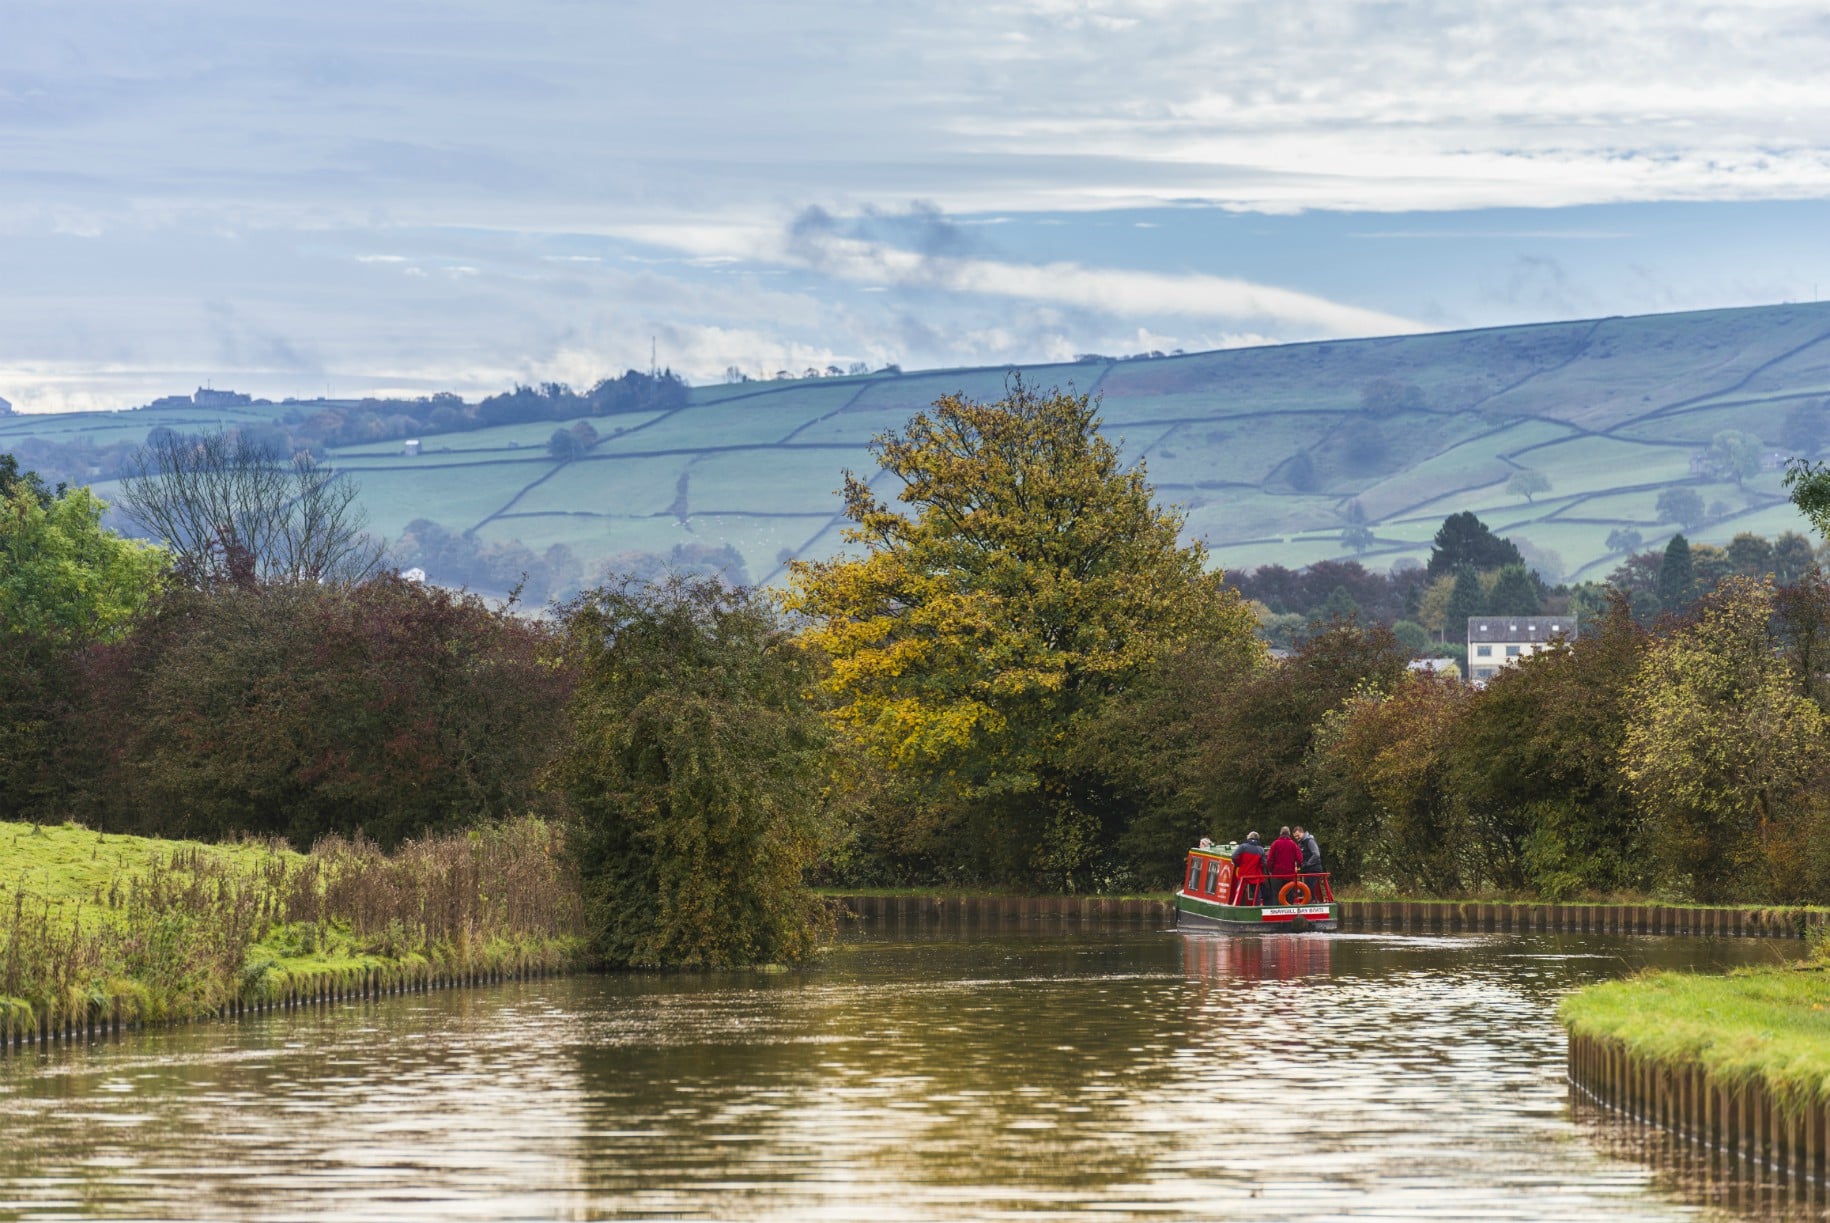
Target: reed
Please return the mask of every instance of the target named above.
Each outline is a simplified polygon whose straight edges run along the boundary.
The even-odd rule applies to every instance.
[[[473,977],[569,967],[582,956],[579,892],[556,828],[528,818],[408,843],[390,855],[365,840],[330,837],[303,856],[274,841],[207,846],[98,835],[73,826],[40,830],[0,824],[12,846],[0,854],[0,1033],[104,1019],[116,1023],[197,1017],[294,997],[326,984]],[[86,864],[79,851],[82,843],[94,843]]]

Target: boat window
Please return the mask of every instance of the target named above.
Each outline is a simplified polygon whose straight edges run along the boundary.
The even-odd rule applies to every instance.
[[[1210,860],[1206,890],[1209,894],[1216,894],[1218,891],[1221,863],[1219,859]]]
[[[1191,857],[1189,864],[1186,886],[1188,890],[1193,891],[1199,890],[1201,869],[1201,859]]]

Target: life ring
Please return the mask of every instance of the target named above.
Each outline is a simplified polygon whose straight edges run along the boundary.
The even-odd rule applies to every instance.
[[[1296,906],[1307,904],[1311,898],[1311,891],[1307,884],[1299,880],[1294,880],[1284,885],[1278,894],[1279,904],[1286,906]]]

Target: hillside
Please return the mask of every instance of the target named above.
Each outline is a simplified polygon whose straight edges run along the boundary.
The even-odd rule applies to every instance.
[[[1621,557],[1606,541],[1617,528],[1637,530],[1650,545],[1678,527],[1659,513],[1659,494],[1678,487],[1694,490],[1706,509],[1688,532],[1695,541],[1722,542],[1743,529],[1771,536],[1801,525],[1780,489],[1779,460],[1830,442],[1830,303],[1607,319],[1437,334],[1024,367],[1032,385],[1070,384],[1102,395],[1106,426],[1147,468],[1162,497],[1187,507],[1190,528],[1228,569],[1350,555],[1341,533],[1358,516],[1372,531],[1361,558],[1375,568],[1424,553],[1445,514],[1471,508],[1550,571],[1571,578],[1603,576]],[[393,538],[422,517],[489,544],[518,540],[536,553],[563,543],[588,570],[626,553],[666,554],[678,545],[731,545],[752,581],[776,581],[786,558],[837,551],[840,470],[869,466],[868,440],[949,391],[995,400],[1008,371],[987,368],[694,387],[682,407],[592,417],[599,438],[578,458],[557,462],[546,450],[555,419],[426,435],[415,457],[397,439],[331,448],[330,461],[360,481],[373,527]],[[273,420],[313,404],[208,406],[168,401],[132,412],[0,417],[0,445],[30,459],[33,443],[136,442],[155,426],[185,429]],[[1741,480],[1703,454],[1723,430],[1757,437],[1763,469],[1744,468]],[[1550,485],[1529,499],[1506,486],[1523,469],[1541,474]],[[106,498],[114,489],[106,461],[80,473]]]

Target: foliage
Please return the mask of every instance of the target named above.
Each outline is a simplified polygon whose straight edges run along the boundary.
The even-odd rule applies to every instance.
[[[931,779],[939,797],[960,812],[963,841],[993,877],[1072,883],[1098,852],[1099,818],[1070,776],[1067,757],[1079,728],[1109,695],[1180,647],[1248,638],[1253,621],[1244,601],[1205,568],[1202,548],[1179,545],[1180,514],[1156,510],[1141,467],[1128,467],[1099,431],[1096,405],[1085,395],[1034,392],[1019,381],[994,405],[950,395],[872,445],[883,466],[903,482],[898,498],[915,511],[908,517],[881,503],[865,480],[846,475],[847,540],[863,549],[863,556],[794,564],[791,608],[808,619],[806,640],[833,659],[827,688],[839,701],[835,716],[875,757],[894,770]]]
[[[1253,828],[1303,822],[1323,843],[1333,869],[1346,881],[1357,877],[1360,867],[1358,830],[1331,817],[1304,798],[1305,766],[1324,716],[1356,694],[1387,692],[1405,674],[1408,654],[1387,628],[1335,621],[1306,639],[1290,659],[1246,675],[1226,699],[1213,700],[1201,726],[1205,750],[1199,755],[1197,784],[1212,796],[1213,828],[1221,839],[1237,839]]]
[[[567,597],[577,591],[585,571],[570,547],[557,543],[538,554],[516,541],[484,541],[471,534],[454,532],[436,522],[423,518],[413,520],[390,548],[391,561],[400,568],[420,567],[429,580],[445,586],[456,586],[502,594],[519,589],[523,603],[538,606],[551,599]]]
[[[130,460],[119,503],[128,516],[171,549],[178,575],[195,584],[229,581],[357,582],[377,570],[382,548],[365,533],[357,484],[320,465],[308,453],[282,454],[238,431],[189,436],[166,431],[154,437]]]
[[[588,927],[602,958],[614,965],[726,965],[802,959],[823,928],[824,909],[805,887],[804,876],[836,837],[829,778],[830,731],[807,692],[818,682],[817,657],[789,636],[761,595],[706,579],[675,579],[657,587],[628,583],[589,590],[562,610],[579,683],[572,705],[572,738],[549,775],[574,812],[573,850],[581,873]]]
[[[1673,535],[1666,547],[1658,572],[1656,593],[1661,608],[1667,612],[1676,613],[1688,606],[1696,591],[1692,550],[1684,536],[1680,533]]]
[[[1759,438],[1747,432],[1736,430],[1722,430],[1713,435],[1707,454],[1708,459],[1712,465],[1732,478],[1738,485],[1758,475],[1761,469],[1763,449]]]
[[[1515,545],[1498,537],[1472,512],[1464,511],[1447,516],[1434,537],[1427,572],[1431,579],[1465,568],[1481,571],[1496,569],[1513,564],[1523,564],[1523,559]]]
[[[1551,480],[1542,472],[1530,469],[1523,469],[1514,473],[1508,480],[1505,487],[1507,492],[1522,496],[1529,502],[1538,494],[1549,491],[1552,486]]]
[[[167,562],[163,550],[118,536],[101,525],[104,506],[85,489],[49,488],[31,472],[20,473],[8,455],[0,470],[0,606],[0,815],[55,806],[69,783],[57,764],[63,749],[72,739],[72,707],[82,655],[92,644],[117,637],[160,584]]]
[[[161,598],[129,638],[95,653],[85,667],[81,734],[63,771],[80,782],[69,803],[106,828],[198,836],[279,835],[305,845],[326,834],[363,832],[389,845],[426,831],[528,811],[536,804],[535,775],[556,742],[571,675],[549,662],[550,630],[489,609],[476,599],[386,576],[354,587],[301,585],[175,589]]]
[[[1775,606],[1771,585],[1731,577],[1705,603],[1695,621],[1651,645],[1632,687],[1621,762],[1622,770],[1652,829],[1652,847],[1671,878],[1683,881],[1698,900],[1713,901],[1744,893],[1788,804],[1806,780],[1826,766],[1825,714],[1799,688],[1774,646],[1769,629]]]
[[[1499,669],[1478,697],[1466,707],[1451,749],[1450,786],[1482,851],[1481,876],[1505,887],[1526,887],[1550,900],[1581,892],[1639,889],[1653,883],[1642,824],[1618,767],[1628,708],[1628,694],[1646,644],[1646,634],[1634,621],[1624,597],[1617,596],[1575,642],[1525,658],[1519,664]]]
[[[1662,491],[1656,500],[1655,509],[1660,521],[1676,523],[1686,529],[1692,529],[1704,522],[1705,514],[1702,497],[1693,488],[1675,487]]]
[[[1536,616],[1541,608],[1540,586],[1524,565],[1508,565],[1499,570],[1493,591],[1488,598],[1487,613],[1496,616]]]
[[[106,507],[85,488],[67,489],[53,494],[27,472],[0,495],[0,634],[23,635],[74,643],[103,640],[117,635],[156,589],[167,559],[161,549],[123,538],[101,525]]]
[[[1444,611],[1444,635],[1450,639],[1467,640],[1468,620],[1488,613],[1488,601],[1479,578],[1473,569],[1464,567],[1456,572]]]

